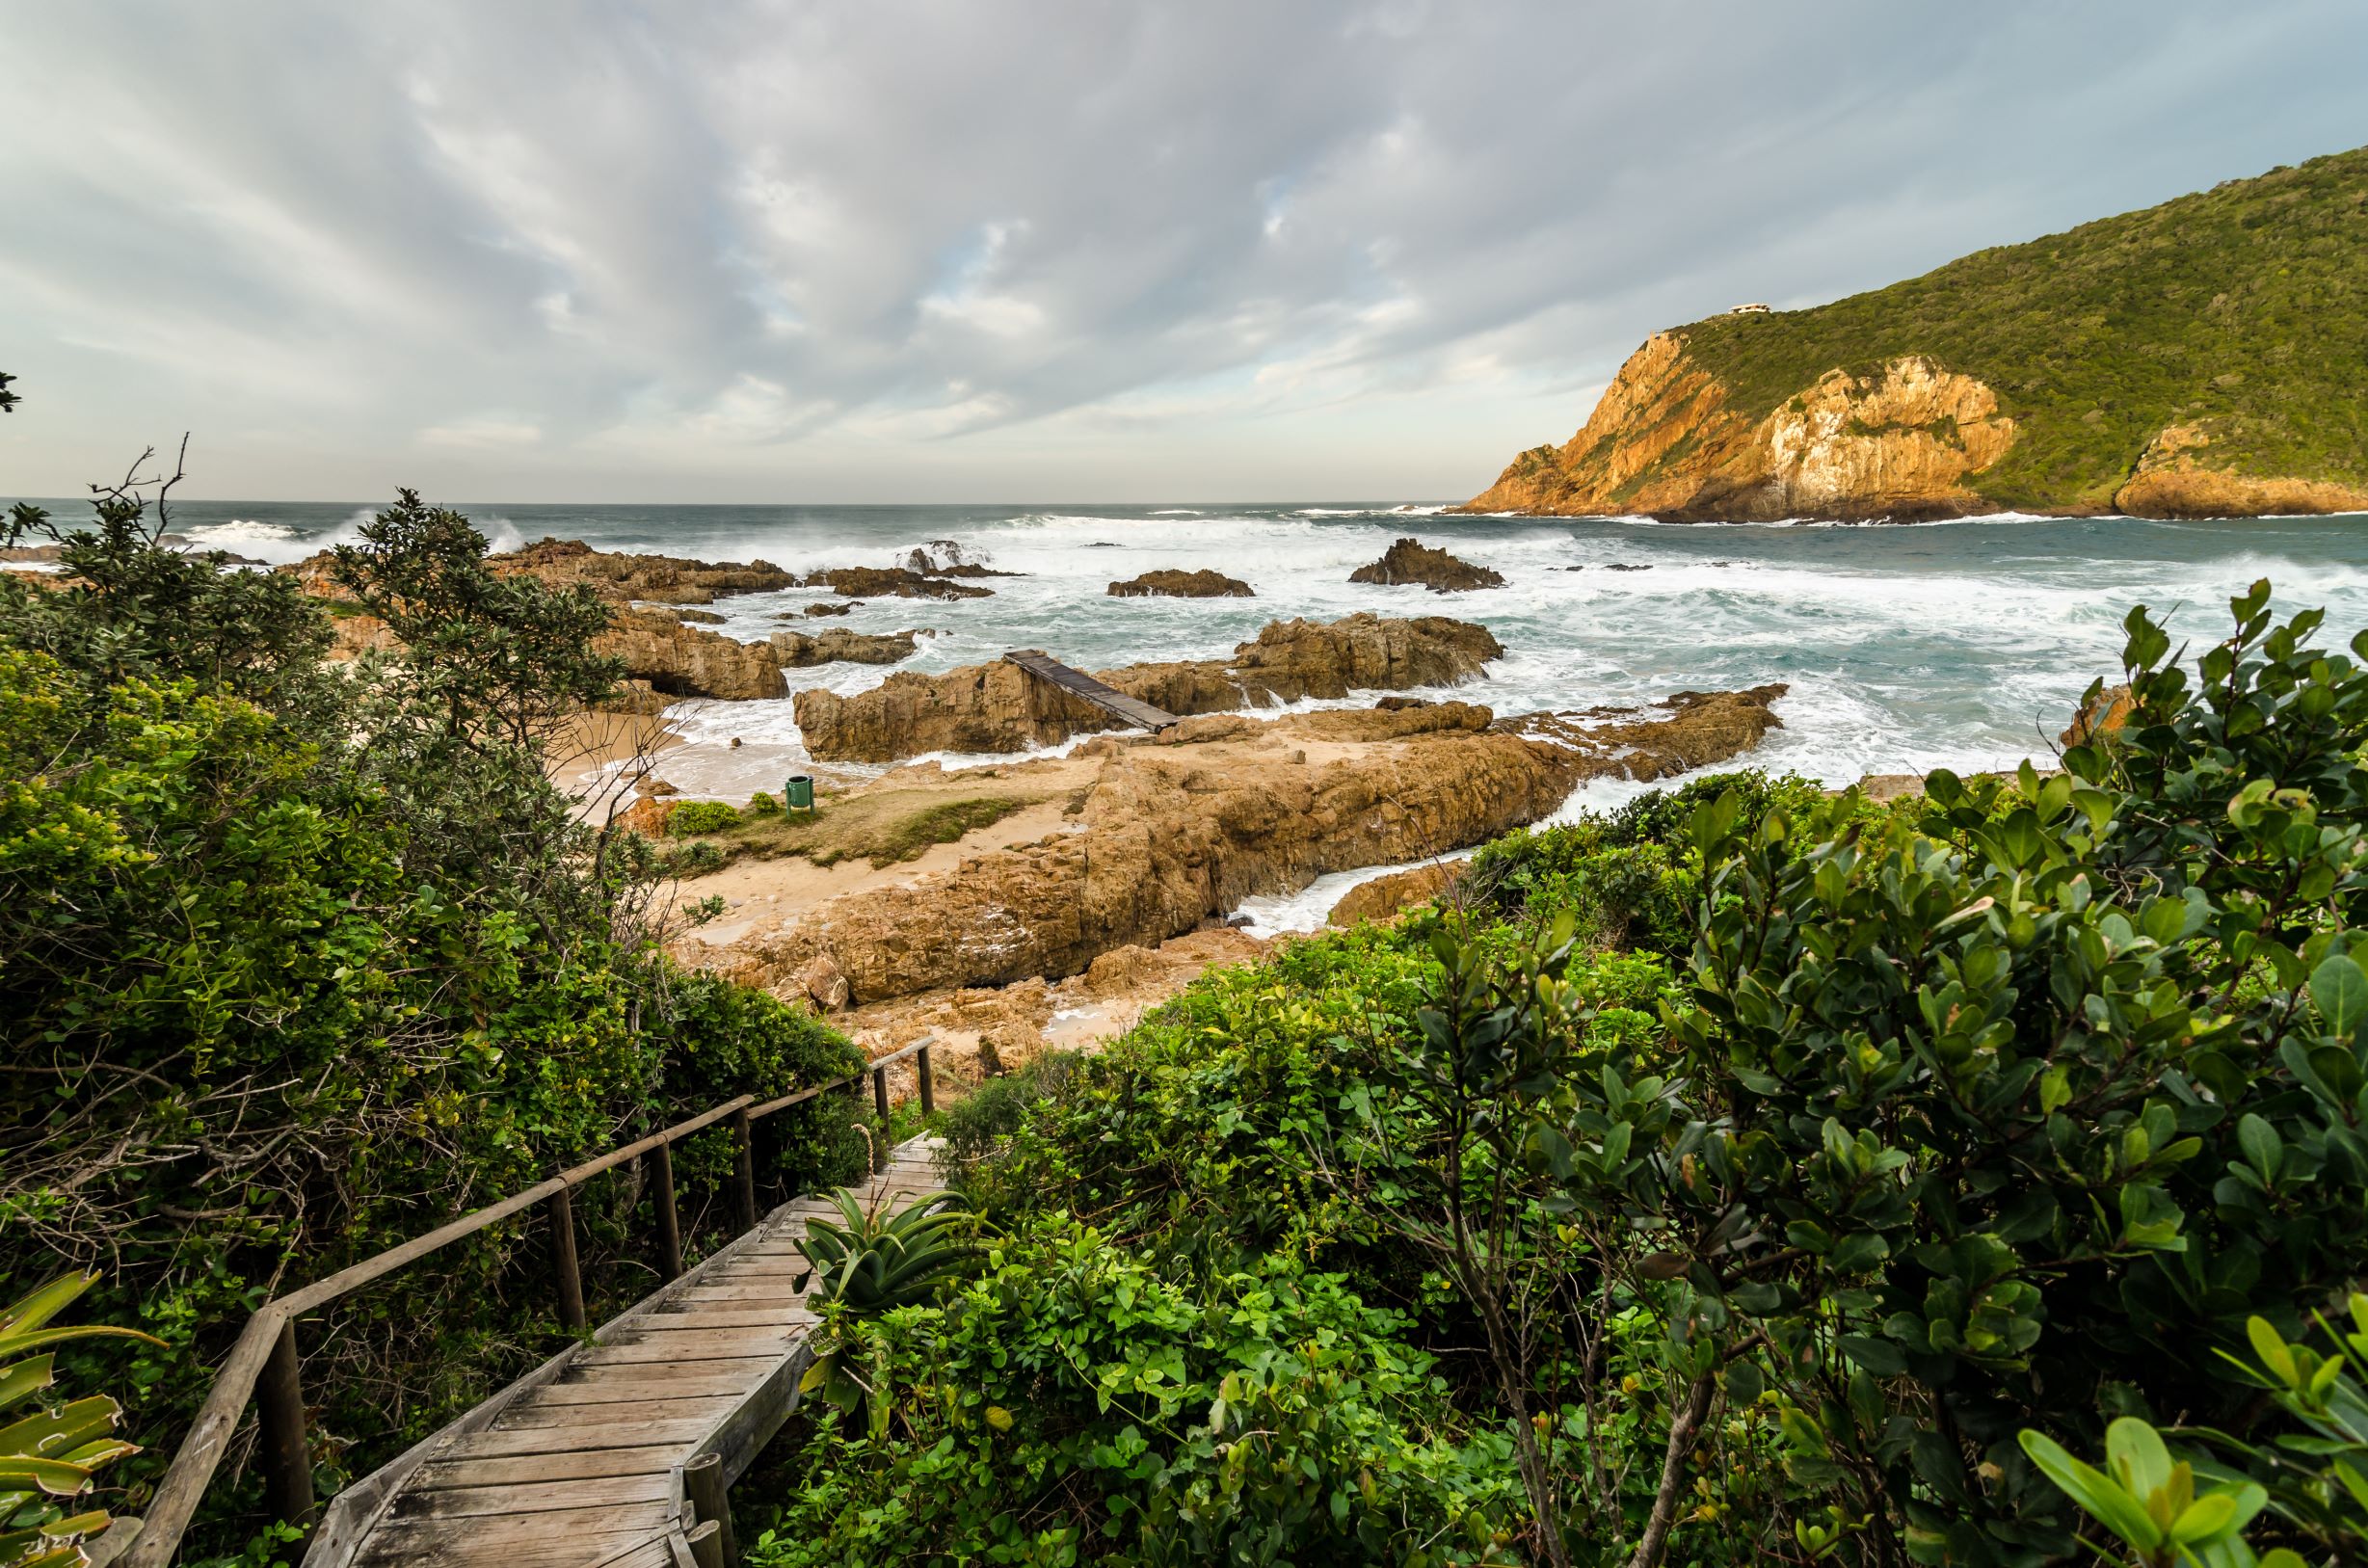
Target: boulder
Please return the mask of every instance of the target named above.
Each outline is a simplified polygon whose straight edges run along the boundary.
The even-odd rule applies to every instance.
[[[1255,640],[1237,646],[1232,660],[1138,665],[1098,672],[1098,678],[1126,694],[1180,716],[1344,696],[1351,690],[1385,690],[1453,684],[1482,676],[1484,662],[1504,652],[1486,627],[1440,617],[1396,620],[1365,613],[1328,624],[1298,620],[1268,624]],[[884,762],[931,752],[1008,753],[1059,744],[1078,734],[1120,728],[1114,717],[1003,660],[933,675],[899,672],[872,690],[849,696],[817,690],[798,693],[796,712],[807,749],[816,759]]]
[[[2116,684],[2102,689],[2094,700],[2085,704],[2058,738],[2064,747],[2109,743],[2117,737],[2126,726],[2134,702],[2132,690],[2128,684]]]
[[[771,635],[768,646],[782,668],[802,668],[840,661],[872,664],[891,664],[912,656],[917,650],[917,632],[910,630],[890,634],[869,634],[834,626],[814,634],[780,630]]]
[[[1414,538],[1397,539],[1379,560],[1351,572],[1350,582],[1393,586],[1422,586],[1438,593],[1457,592],[1504,586],[1505,578],[1492,570],[1466,563],[1444,550],[1424,545]]]
[[[1108,597],[1246,598],[1255,596],[1247,583],[1211,570],[1186,571],[1176,569],[1162,569],[1144,572],[1131,580],[1110,583],[1106,591]]]
[[[847,976],[836,960],[827,954],[819,954],[805,966],[798,978],[800,988],[819,1011],[830,1012],[845,1009],[852,1002],[852,990]]]
[[[1434,864],[1371,879],[1348,890],[1327,915],[1327,925],[1344,927],[1370,920],[1385,920],[1415,904],[1434,900],[1451,892],[1467,867],[1463,862]]]
[[[903,564],[906,569],[923,575],[971,578],[1018,576],[1022,573],[991,570],[980,561],[970,558],[964,546],[957,542],[941,540],[911,551]]]
[[[818,602],[808,605],[802,614],[807,618],[819,618],[843,616],[849,614],[855,606],[855,601]],[[788,619],[785,616],[778,619]]]

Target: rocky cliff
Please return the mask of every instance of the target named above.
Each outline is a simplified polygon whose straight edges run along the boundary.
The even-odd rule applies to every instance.
[[[1523,451],[1466,510],[1570,515],[1651,515],[1671,520],[1902,519],[2013,510],[2187,517],[2368,511],[2368,400],[2360,397],[2360,342],[2368,337],[2368,148],[2268,173],[2025,244],[1983,251],[1917,279],[1807,310],[1732,312],[1655,334],[1621,367],[1584,426],[1564,444]]]
[[[1769,520],[1798,517],[1861,518],[1954,516],[1989,509],[1968,480],[2002,457],[2015,440],[2015,421],[2002,414],[1992,388],[1919,356],[1904,356],[1866,375],[1832,370],[1757,421],[1737,409],[1729,388],[1688,354],[1679,333],[1657,333],[1624,364],[1587,422],[1564,446],[1525,452],[1466,510],[1577,515],[1647,514],[1670,519]]]

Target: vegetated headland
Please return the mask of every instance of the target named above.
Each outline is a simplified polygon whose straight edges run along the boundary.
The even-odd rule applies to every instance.
[[[1978,252],[1917,279],[1812,308],[1775,311],[1753,306],[1654,334],[1620,369],[1583,427],[1564,444],[1523,451],[1467,511],[1651,516],[1671,520],[1813,518],[1906,520],[2002,512],[2214,517],[2368,511],[2368,400],[2361,396],[2362,342],[2368,340],[2368,147],[2320,158],[2031,242]]]

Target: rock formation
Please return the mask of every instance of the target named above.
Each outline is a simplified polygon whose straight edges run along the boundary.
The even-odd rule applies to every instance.
[[[2115,494],[2115,509],[2134,516],[2178,518],[2368,512],[2368,487],[2287,477],[2257,477],[2209,465],[2212,430],[2200,422],[2168,425],[2149,443],[2130,478]]]
[[[586,586],[613,607],[611,625],[594,641],[595,651],[623,660],[627,678],[668,698],[777,699],[787,692],[781,662],[767,645],[750,645],[686,623],[682,605],[707,603],[720,597],[794,587],[796,576],[765,562],[714,564],[678,558],[599,552],[579,542],[545,539],[521,550],[488,556],[486,565],[499,575],[528,575],[558,589]],[[367,650],[392,651],[399,646],[388,627],[375,617],[344,612],[349,599],[331,574],[333,557],[326,551],[280,570],[298,578],[306,593],[329,601],[336,620],[331,656],[351,658]],[[636,601],[667,608],[636,609]],[[701,619],[722,619],[692,610]]]
[[[1482,665],[1504,651],[1484,627],[1438,617],[1399,620],[1362,614],[1328,624],[1297,620],[1269,624],[1254,641],[1237,645],[1232,660],[1136,665],[1098,673],[1098,678],[1129,695],[1179,716],[1348,694],[1350,690],[1390,690],[1453,684],[1482,675]],[[929,752],[1005,753],[1059,744],[1074,735],[1114,728],[1111,716],[1001,660],[932,676],[903,671],[876,688],[849,697],[816,689],[797,694],[796,716],[810,755],[821,760],[884,762]]]
[[[706,604],[718,597],[778,590],[796,585],[796,575],[762,560],[750,563],[709,563],[667,556],[602,552],[581,542],[547,538],[519,550],[489,556],[486,564],[499,575],[528,574],[555,587],[588,584],[606,600],[623,604],[636,600],[672,604]]]
[[[1461,510],[1565,515],[1646,515],[1674,519],[1770,520],[1794,517],[1906,518],[1963,515],[1991,507],[1966,482],[2007,453],[2017,432],[1988,386],[1915,355],[1893,359],[1876,374],[1858,376],[1833,369],[1757,422],[1730,409],[1730,390],[1689,356],[1679,333],[1657,333],[1623,365],[1584,426],[1562,448],[1539,447],[1517,457],[1492,487]]]
[[[828,898],[776,929],[744,937],[693,958],[753,983],[798,988],[816,958],[830,957],[861,1004],[945,987],[996,985],[1079,973],[1106,951],[1187,933],[1252,894],[1298,889],[1324,872],[1416,860],[1475,843],[1551,812],[1583,778],[1624,775],[1691,757],[1714,762],[1736,755],[1778,723],[1766,704],[1778,687],[1753,693],[1687,694],[1657,708],[1593,714],[1591,723],[1544,731],[1492,722],[1488,709],[1459,703],[1291,715],[1264,722],[1211,715],[1162,736],[1098,739],[1089,757],[1021,765],[1067,779],[1090,762],[1063,828],[1031,842],[986,849],[943,871]],[[927,770],[906,769],[881,785],[913,790]],[[943,787],[965,788],[957,773]]]
[[[666,613],[627,610],[617,611],[608,629],[594,640],[594,651],[622,659],[629,676],[669,696],[742,700],[778,698],[786,694],[786,684],[773,651],[765,645],[749,645],[703,628],[684,625]]]
[[[990,597],[993,591],[936,575],[922,573],[906,567],[878,568],[853,567],[822,570],[804,578],[803,587],[825,590],[855,598],[885,597],[930,598],[952,599]]]
[[[2016,244],[1985,248],[1913,279],[1803,309],[1738,308],[1654,335],[1622,366],[1583,428],[1566,443],[1521,452],[1470,510],[1572,515],[1647,514],[1675,520],[1901,519],[2005,511],[2191,517],[2368,511],[2368,453],[2356,419],[2368,313],[2360,245],[2368,147],[2357,147]]]
[[[1453,890],[1467,866],[1462,862],[1442,862],[1378,877],[1352,888],[1328,913],[1325,923],[1338,928],[1370,920],[1386,920],[1412,905],[1445,897]]]
[[[1568,748],[1589,757],[1616,758],[1618,776],[1641,782],[1659,780],[1722,761],[1757,744],[1769,730],[1782,726],[1769,705],[1787,692],[1785,683],[1775,683],[1735,692],[1678,692],[1652,708],[1597,707],[1588,710],[1526,714],[1502,723],[1502,730]]]
[[[1352,572],[1349,580],[1354,583],[1389,585],[1419,585],[1440,594],[1503,586],[1505,579],[1495,571],[1463,562],[1443,549],[1423,545],[1414,538],[1397,539],[1380,559]]]
[[[838,661],[872,664],[891,664],[912,656],[917,650],[917,631],[908,630],[890,634],[862,633],[835,626],[816,633],[775,631],[766,645],[781,668],[803,668]]]
[[[971,559],[965,547],[956,541],[940,540],[911,550],[903,564],[907,570],[924,575],[975,578],[980,577],[1010,577],[1022,574],[990,569],[981,561]]]
[[[1255,597],[1248,583],[1211,570],[1187,571],[1177,569],[1161,569],[1147,571],[1131,580],[1110,582],[1106,592],[1109,597],[1133,598],[1137,597],[1240,598]]]

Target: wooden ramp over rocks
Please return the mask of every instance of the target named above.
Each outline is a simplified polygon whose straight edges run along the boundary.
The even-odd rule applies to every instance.
[[[734,1481],[794,1409],[815,1317],[791,1284],[805,1266],[796,1247],[810,1217],[837,1213],[825,1199],[807,1197],[782,1205],[753,1230],[592,1335],[336,1498],[315,1533],[306,1568],[691,1568],[713,1553],[697,1499]],[[933,1164],[936,1139],[917,1139],[898,1148],[865,1194],[892,1208],[942,1188]]]
[[[1019,651],[1003,654],[1005,660],[1091,704],[1101,708],[1127,723],[1155,732],[1180,723],[1179,717],[1125,694],[1084,673],[1055,661],[1042,651]]]

